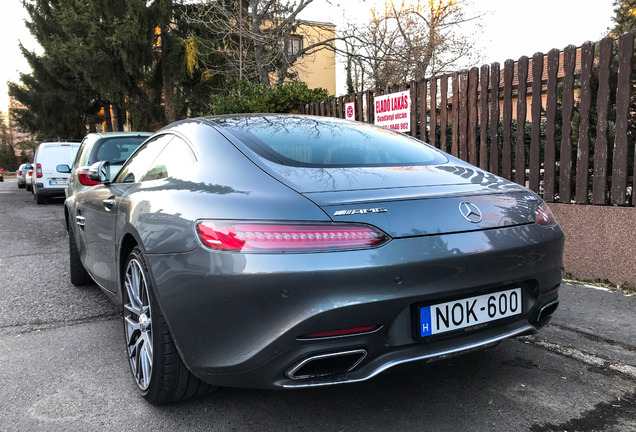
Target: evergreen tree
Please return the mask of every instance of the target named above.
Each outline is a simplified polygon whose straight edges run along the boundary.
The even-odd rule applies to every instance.
[[[198,6],[169,0],[156,0],[150,8],[150,13],[157,25],[156,30],[158,38],[155,42],[156,63],[153,72],[154,85],[158,94],[163,96],[164,118],[168,123],[192,114],[209,114],[209,95],[217,89],[223,88],[225,79],[219,75],[210,73],[199,66],[202,56],[198,43],[198,36],[201,32],[201,25],[191,21],[188,17],[188,11]],[[215,64],[219,61],[218,57],[209,60]]]
[[[42,56],[25,53],[33,67],[34,73],[22,77],[24,85],[12,84],[12,92],[28,109],[17,114],[18,121],[26,130],[48,136],[77,131],[71,135],[84,135],[75,127],[79,123],[85,123],[102,105],[107,130],[122,130],[126,111],[130,114],[133,129],[142,130],[157,129],[163,124],[185,117],[195,106],[197,111],[209,98],[205,83],[211,81],[198,67],[194,39],[190,37],[192,25],[184,19],[185,6],[180,2],[169,0],[156,0],[150,3],[143,0],[22,0],[30,16],[27,26],[45,51]],[[52,110],[68,112],[74,118],[64,121],[52,115],[52,125],[46,123],[46,114]],[[76,109],[66,109],[65,100],[73,104]]]
[[[617,37],[626,32],[636,34],[636,0],[614,0],[615,16],[613,19],[615,26],[610,32],[610,36]]]
[[[20,75],[22,84],[9,83],[9,94],[26,107],[25,109],[13,110],[11,114],[18,125],[24,130],[41,138],[81,138],[86,132],[87,118],[98,110],[95,104],[96,95],[85,81],[76,73],[71,64],[56,56],[50,49],[50,43],[65,38],[60,21],[59,5],[55,2],[37,0],[23,3],[29,14],[30,20],[26,22],[27,27],[45,51],[42,55],[30,52],[21,46],[22,53],[31,67],[32,73]]]
[[[22,129],[41,138],[82,138],[85,134],[88,117],[97,112],[98,108],[94,103],[94,94],[86,84],[76,77],[73,71],[65,65],[57,63],[46,55],[39,56],[22,48],[22,52],[32,69],[31,74],[21,74],[22,86],[15,83],[9,83],[9,95],[24,105],[27,109],[17,109],[12,111],[13,118]]]
[[[4,112],[0,111],[0,168],[4,170],[15,171],[18,167],[17,158],[16,158],[14,149],[12,143],[11,134],[6,116]]]
[[[122,130],[126,112],[135,130],[154,130],[169,122],[194,114],[205,114],[210,112],[210,94],[227,90],[227,76],[210,71],[209,65],[222,66],[226,58],[221,49],[202,54],[199,43],[204,25],[189,20],[188,11],[199,6],[184,0],[68,0],[22,0],[29,15],[26,25],[44,50],[41,55],[22,50],[32,68],[32,73],[21,75],[21,83],[10,83],[10,93],[27,108],[14,113],[15,119],[24,130],[44,138],[81,138],[86,132],[86,124],[95,124],[97,112],[103,107],[106,130]],[[208,37],[204,43],[220,44]],[[207,68],[199,67],[203,60]],[[229,5],[234,0],[223,0]]]
[[[146,71],[153,61],[154,26],[145,1],[141,0],[91,0],[78,2],[72,1],[60,2],[58,7],[54,9],[54,15],[59,25],[60,34],[48,39],[43,46],[48,54],[74,67],[75,73],[89,85],[105,103],[105,111],[112,107],[113,116],[112,121],[114,130],[123,130],[123,112],[129,99],[134,100],[143,93],[142,86]],[[52,5],[57,4],[57,0],[38,0]]]

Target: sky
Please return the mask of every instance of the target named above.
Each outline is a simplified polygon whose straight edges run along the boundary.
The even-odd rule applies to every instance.
[[[570,44],[579,46],[586,41],[595,41],[604,36],[612,25],[613,9],[613,0],[472,0],[471,11],[482,16],[483,31],[476,35],[483,61],[476,66],[497,61],[501,64],[508,58],[517,59],[522,55],[531,56],[536,52],[546,53],[553,48],[561,49]],[[19,80],[19,72],[28,73],[30,69],[18,47],[19,41],[30,50],[38,50],[38,46],[24,25],[26,14],[19,0],[0,0],[0,110],[6,113],[9,101],[6,82]],[[384,0],[315,0],[303,11],[302,19],[331,22],[339,26],[349,23],[358,23],[362,26],[368,20],[371,7],[384,5]],[[337,64],[337,94],[345,92],[344,64]],[[393,0],[397,3],[402,0]]]
[[[24,20],[26,17],[26,12],[23,8],[20,0],[0,0],[0,102],[0,110],[6,113],[9,102],[9,98],[7,94],[7,81],[11,81],[15,82],[19,80],[19,72],[29,73],[30,69],[19,48],[19,40],[29,49],[32,50],[38,49],[38,45],[24,25]]]
[[[587,41],[596,41],[604,37],[613,25],[613,0],[464,0],[468,5],[468,15],[472,16],[481,15],[482,32],[475,34],[482,58],[477,66],[498,61],[502,65],[506,59],[517,59],[524,55],[530,57],[537,52],[546,53],[553,48],[562,49],[571,44],[578,46]],[[351,22],[363,23],[368,21],[370,15],[369,10],[374,6],[382,8],[386,0],[315,0],[305,11],[303,18],[310,20],[331,22],[338,26]],[[344,64],[337,65],[337,93],[346,93]],[[403,0],[407,3],[417,3],[417,0]],[[401,4],[402,0],[393,0],[396,4]],[[324,7],[327,2],[331,3],[331,7]]]

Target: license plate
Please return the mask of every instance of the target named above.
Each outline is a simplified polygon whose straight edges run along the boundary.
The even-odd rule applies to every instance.
[[[420,322],[419,332],[421,337],[434,335],[477,325],[520,314],[522,313],[521,288],[516,288],[493,293],[423,307],[419,308]]]
[[[50,180],[49,183],[51,185],[62,185],[66,186],[68,184],[68,180]]]

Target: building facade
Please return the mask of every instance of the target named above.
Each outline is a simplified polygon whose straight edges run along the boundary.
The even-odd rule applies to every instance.
[[[293,54],[306,50],[302,57],[298,58],[291,69],[298,79],[306,84],[310,88],[324,88],[331,94],[336,94],[336,58],[334,50],[320,44],[326,42],[333,47],[335,35],[335,24],[309,21],[298,21],[295,33],[291,35],[286,48]]]

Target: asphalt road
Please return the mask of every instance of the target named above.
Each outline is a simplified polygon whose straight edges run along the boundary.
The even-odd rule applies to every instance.
[[[561,305],[552,324],[538,335],[505,341],[493,349],[428,364],[419,363],[394,369],[364,383],[305,390],[271,391],[222,388],[207,396],[179,404],[154,408],[137,395],[127,364],[118,309],[95,287],[77,289],[69,283],[67,237],[64,226],[62,200],[38,207],[29,192],[17,188],[15,180],[9,179],[0,184],[0,431],[138,430],[165,431],[292,431],[296,430],[355,431],[636,431],[636,297],[566,283],[561,290]]]

